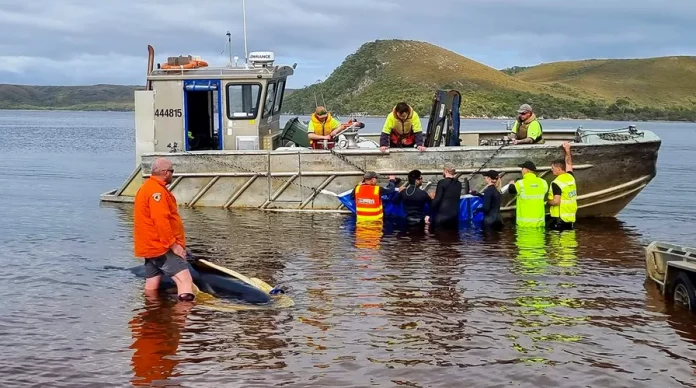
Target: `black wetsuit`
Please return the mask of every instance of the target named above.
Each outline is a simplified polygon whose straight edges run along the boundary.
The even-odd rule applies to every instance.
[[[406,214],[406,221],[409,226],[415,226],[424,225],[425,221],[424,219],[426,215],[425,210],[426,204],[431,205],[432,201],[430,197],[426,192],[415,186],[409,185],[397,194],[397,203],[402,203]]]
[[[488,185],[483,191],[482,193],[475,193],[482,198],[483,202],[482,207],[475,211],[484,213],[483,225],[482,223],[483,228],[498,229],[502,228],[503,225],[500,211],[501,203],[501,194],[494,185]]]
[[[461,182],[454,178],[446,178],[438,181],[435,198],[433,199],[431,208],[434,215],[432,222],[433,227],[458,228],[460,207],[460,201],[462,186]]]

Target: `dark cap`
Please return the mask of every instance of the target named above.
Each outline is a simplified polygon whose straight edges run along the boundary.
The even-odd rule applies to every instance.
[[[537,169],[534,163],[530,161],[526,161],[523,163],[518,165],[518,167],[525,168],[531,171],[536,171]]]
[[[487,171],[482,173],[483,176],[488,177],[492,179],[496,179],[499,177],[500,173],[494,170],[489,170]]]
[[[364,175],[364,180],[372,179],[373,178],[378,178],[378,174],[376,172],[372,171],[367,171]]]

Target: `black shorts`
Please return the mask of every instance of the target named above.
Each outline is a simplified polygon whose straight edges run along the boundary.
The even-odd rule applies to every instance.
[[[549,229],[554,230],[560,231],[567,230],[573,230],[574,228],[574,223],[569,223],[564,221],[559,218],[553,217],[549,217],[547,224],[549,228]]]
[[[169,277],[172,277],[183,270],[188,270],[188,263],[170,250],[163,255],[158,257],[145,259],[145,277],[149,279],[163,274]]]

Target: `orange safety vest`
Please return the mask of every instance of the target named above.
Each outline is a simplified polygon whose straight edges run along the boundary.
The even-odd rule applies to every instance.
[[[166,187],[164,182],[154,177],[149,177],[137,191],[134,203],[134,224],[133,228],[134,242],[134,252],[136,257],[147,258],[152,258],[164,255],[175,242],[185,248],[185,236],[183,223],[179,214],[176,199]]]
[[[356,210],[357,220],[360,221],[377,221],[383,219],[383,209],[379,186],[364,185],[360,185],[356,186],[355,193]]]
[[[415,142],[415,135],[412,128],[413,109],[414,108],[410,107],[409,115],[405,120],[401,120],[397,114],[395,107],[393,111],[394,123],[390,135],[390,139],[391,143],[396,144],[402,144],[408,146],[412,146]]]

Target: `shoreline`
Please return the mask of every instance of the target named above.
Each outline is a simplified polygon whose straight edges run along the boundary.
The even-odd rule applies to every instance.
[[[0,107],[0,111],[24,111],[29,112],[48,111],[63,112],[67,111],[72,112],[134,112],[134,109],[109,109],[97,108],[91,109],[63,107],[25,107],[21,108],[5,107]],[[577,118],[571,117],[549,118],[540,117],[539,121],[599,121],[622,122],[642,122],[646,123],[655,122],[678,123],[696,123],[696,121],[686,120],[641,120],[619,119],[591,118]],[[500,116],[460,116],[460,120],[495,120],[514,121],[516,117]],[[384,119],[387,115],[363,115],[355,117],[359,120],[360,118],[378,119]],[[298,117],[309,116],[312,114],[295,114],[281,113],[281,116],[296,116]],[[338,117],[352,117],[349,115],[337,115]],[[428,119],[430,116],[421,116],[421,119]]]

